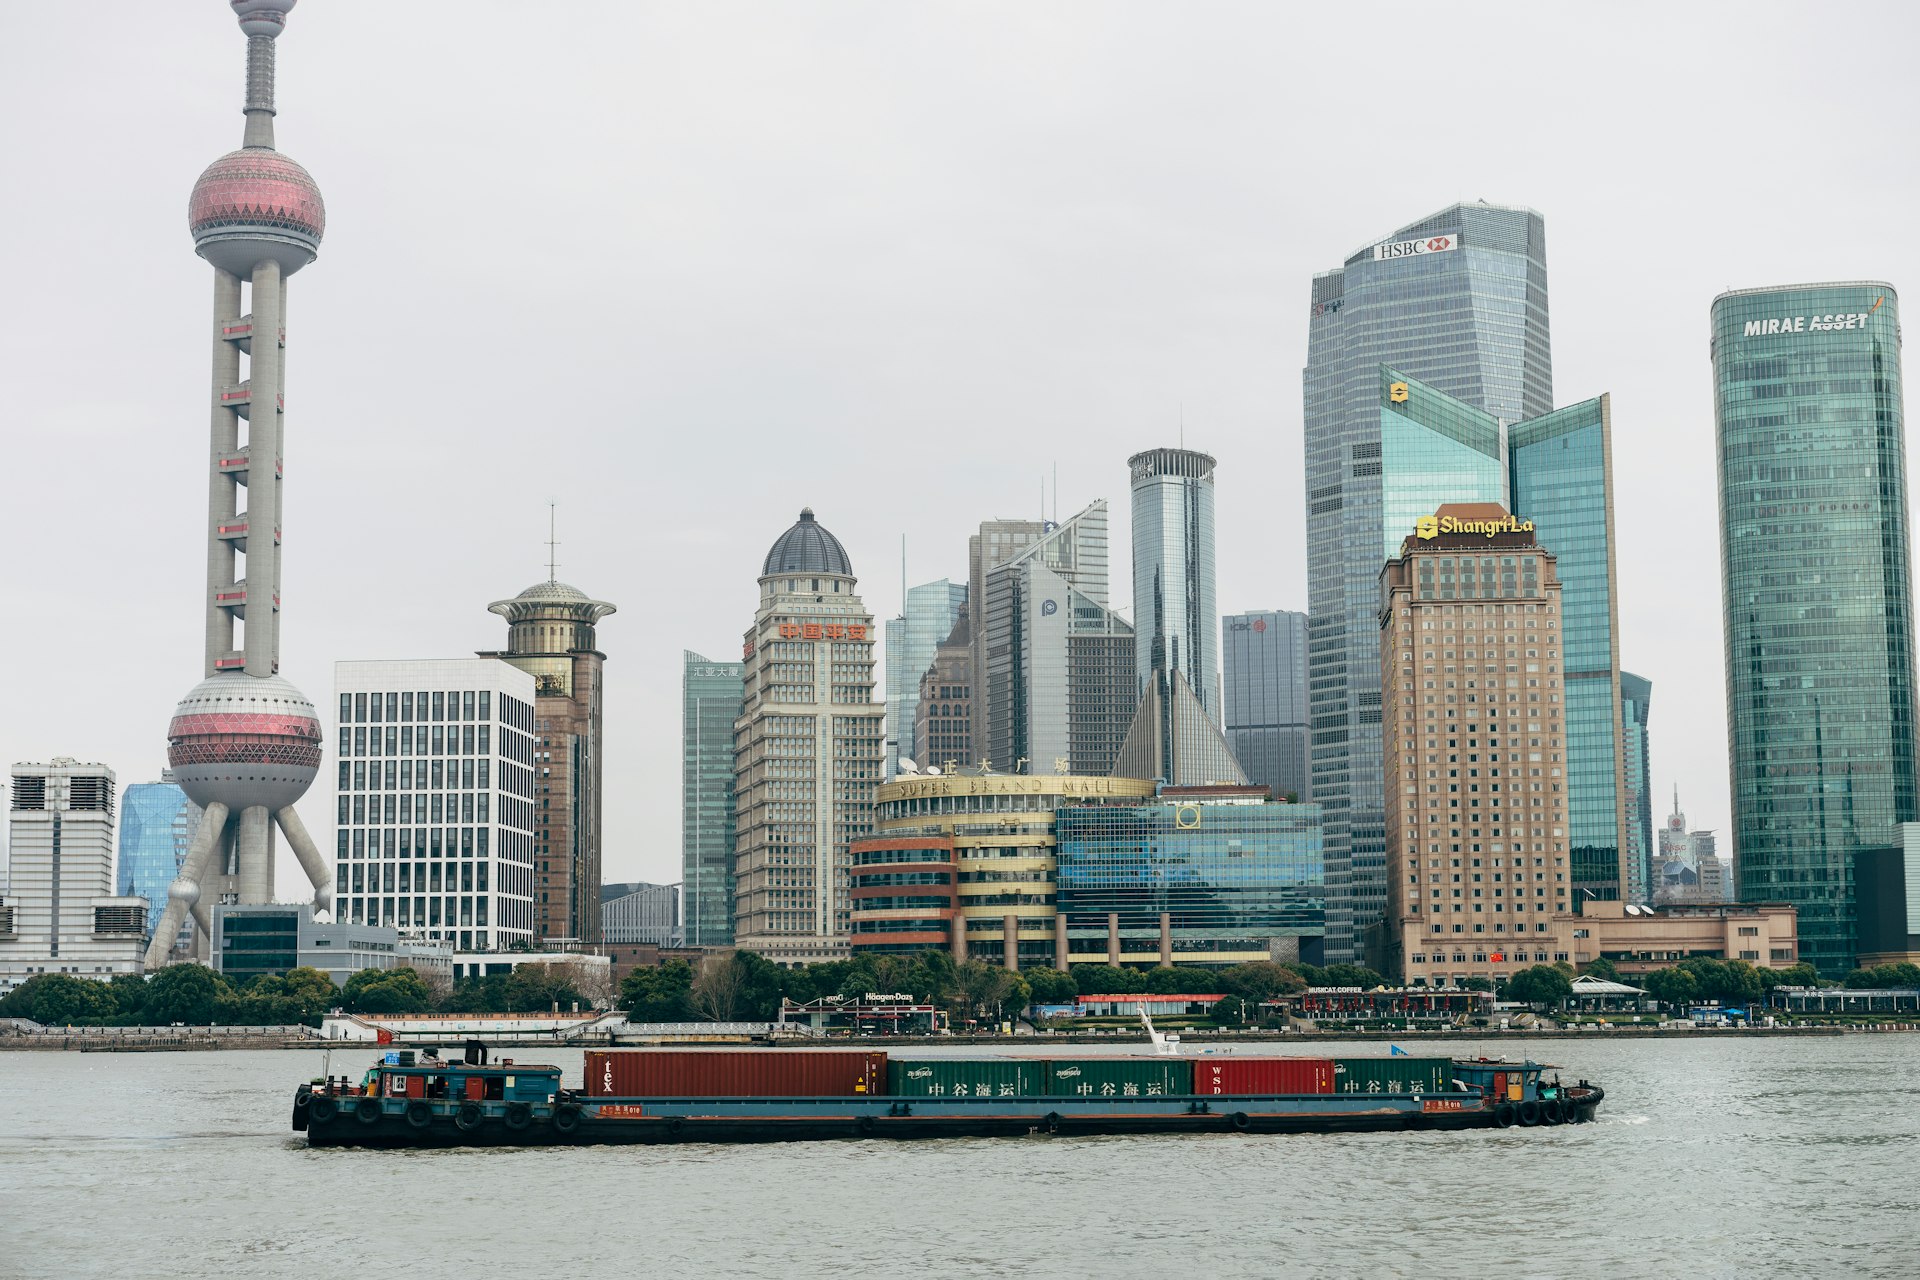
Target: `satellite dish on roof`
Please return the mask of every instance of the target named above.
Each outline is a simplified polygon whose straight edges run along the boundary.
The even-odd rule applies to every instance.
[[[939,766],[930,765],[925,772],[931,776],[938,776],[942,773]]]
[[[917,774],[921,771],[915,761],[906,757],[901,757],[898,762],[898,771],[902,774]]]

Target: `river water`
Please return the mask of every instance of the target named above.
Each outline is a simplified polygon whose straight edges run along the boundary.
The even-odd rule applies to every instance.
[[[1032,1276],[1116,1277],[1309,1276],[1920,1276],[1920,1035],[1866,1034],[1805,1040],[1738,1036],[1655,1042],[1534,1041],[1532,1053],[1604,1084],[1609,1094],[1595,1125],[1429,1135],[1110,1137],[380,1153],[307,1149],[287,1125],[292,1086],[321,1069],[319,1052],[0,1053],[0,1276],[575,1277]],[[516,1056],[559,1062],[578,1081],[579,1052],[518,1051]],[[334,1052],[332,1071],[358,1075],[373,1051]]]

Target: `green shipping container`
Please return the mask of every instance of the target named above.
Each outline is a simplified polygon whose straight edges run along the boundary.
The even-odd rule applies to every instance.
[[[1184,1095],[1192,1093],[1192,1061],[1175,1059],[1092,1058],[1088,1059],[1055,1059],[1047,1063],[1047,1094],[1056,1096],[1119,1097]]]
[[[1032,1059],[905,1060],[894,1058],[888,1061],[888,1093],[893,1096],[948,1097],[1003,1097],[1038,1096],[1044,1093],[1045,1062]]]
[[[1373,1058],[1335,1058],[1334,1063],[1334,1093],[1421,1093],[1450,1091],[1452,1072],[1451,1059],[1402,1056]]]

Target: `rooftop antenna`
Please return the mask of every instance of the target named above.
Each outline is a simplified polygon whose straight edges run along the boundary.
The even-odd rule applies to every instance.
[[[901,539],[901,580],[902,594],[901,617],[905,618],[907,614],[907,583],[908,579],[907,570],[907,538],[903,531]]]
[[[549,583],[557,583],[557,563],[556,512],[557,502],[549,501],[549,538],[547,542],[549,549]]]
[[[1052,465],[1052,478],[1054,518],[1057,523],[1059,514],[1058,493],[1058,464],[1056,458]]]

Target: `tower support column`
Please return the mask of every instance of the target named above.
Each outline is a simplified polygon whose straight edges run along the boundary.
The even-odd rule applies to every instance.
[[[236,858],[235,891],[240,901],[246,903],[268,903],[273,901],[273,848],[270,810],[256,804],[241,811],[238,827]]]
[[[197,893],[197,887],[206,880],[208,867],[226,825],[228,806],[215,801],[205,807],[176,880],[170,886],[168,900],[149,946],[145,963],[149,970],[165,965],[174,939],[185,922],[190,905],[187,895]]]
[[[282,364],[280,338],[283,322],[283,282],[279,261],[266,257],[253,268],[251,295],[253,326],[249,372],[249,442],[250,448],[247,561],[247,624],[245,630],[245,669],[248,676],[272,676],[277,664],[279,561]]]
[[[207,581],[203,605],[206,615],[204,676],[212,676],[218,670],[217,662],[232,650],[233,625],[231,616],[216,597],[221,590],[237,578],[235,543],[219,535],[220,526],[234,524],[238,514],[238,478],[221,470],[220,459],[237,455],[239,448],[238,416],[221,397],[240,380],[240,353],[236,344],[224,335],[223,327],[241,317],[241,279],[217,267],[214,272],[212,373],[209,400],[211,406],[209,480]]]

